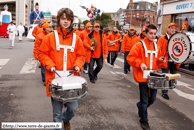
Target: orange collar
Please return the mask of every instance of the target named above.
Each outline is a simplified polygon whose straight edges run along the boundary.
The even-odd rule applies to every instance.
[[[149,44],[154,42],[152,41],[151,41],[145,37],[144,40],[146,44],[150,43]]]
[[[74,31],[73,29],[69,34],[67,34],[67,30],[64,28],[60,27],[56,27],[57,32],[61,35],[62,35],[64,40],[65,37],[69,37]]]

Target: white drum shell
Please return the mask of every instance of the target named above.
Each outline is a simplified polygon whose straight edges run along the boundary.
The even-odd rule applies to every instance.
[[[168,80],[166,80],[166,77],[162,77],[152,76],[148,75],[147,83],[149,88],[154,89],[165,89],[163,90],[171,89],[175,88],[177,83],[176,79]],[[168,75],[170,74],[166,74],[166,76]]]
[[[65,77],[59,78],[59,77],[52,80],[51,85],[50,91],[52,95],[52,97],[56,100],[63,102],[71,102],[77,100],[78,100],[83,97],[87,94],[88,87],[87,86],[87,82],[83,77],[77,76],[68,76],[70,77]]]
[[[189,37],[191,44],[191,53],[189,57],[188,58],[184,63],[194,63],[194,33],[189,32],[185,34]]]

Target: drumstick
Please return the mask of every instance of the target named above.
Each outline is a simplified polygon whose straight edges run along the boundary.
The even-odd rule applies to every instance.
[[[62,78],[54,69],[53,71],[61,78]]]
[[[170,74],[172,75],[167,75],[166,78],[166,80],[176,79],[181,77],[181,75],[179,74]]]

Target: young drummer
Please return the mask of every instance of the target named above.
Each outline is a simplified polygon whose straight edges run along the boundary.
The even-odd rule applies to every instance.
[[[168,73],[170,71],[171,74],[176,74],[177,72],[178,67],[179,69],[179,64],[175,64],[173,61],[169,60],[169,57],[167,53],[167,48],[168,42],[171,36],[175,33],[176,29],[179,26],[174,23],[170,23],[168,26],[167,31],[167,33],[159,38],[157,43],[160,48],[161,52],[162,55],[166,57],[164,58],[169,61],[167,62],[166,62],[160,66],[158,67],[162,69],[162,73]],[[162,90],[162,97],[165,99],[169,100],[168,91],[169,90]]]
[[[51,99],[53,110],[53,121],[56,122],[64,122],[64,129],[66,130],[70,130],[70,125],[69,121],[75,116],[76,111],[79,104],[79,100],[71,102],[66,102],[66,104],[67,108],[62,112],[63,106],[63,102],[58,101],[51,97],[52,96],[50,92],[49,91],[49,85],[51,85],[51,81],[55,78],[55,74],[52,70],[63,70],[63,67],[67,69],[68,70],[73,70],[73,69],[77,72],[73,75],[80,75],[79,73],[82,68],[84,64],[85,58],[85,53],[82,40],[81,41],[80,37],[73,33],[74,32],[73,27],[74,14],[73,13],[70,9],[66,8],[63,8],[58,11],[57,18],[57,26],[56,31],[58,32],[53,32],[47,35],[44,39],[39,49],[39,59],[41,63],[46,69],[46,88],[47,96],[52,98]],[[55,35],[58,35],[60,45],[59,46],[57,41],[56,43]],[[64,56],[66,56],[68,60],[64,60]],[[67,47],[71,47],[73,49],[67,49],[67,48]],[[65,53],[66,48],[68,53]],[[74,43],[74,39],[75,37],[75,41]]]
[[[140,117],[140,121],[142,129],[145,130],[150,130],[147,117],[148,116],[147,109],[151,104],[153,104],[156,99],[157,90],[148,88],[147,81],[147,79],[143,79],[143,71],[149,69],[147,68],[158,70],[158,64],[162,64],[164,61],[164,57],[162,56],[160,56],[160,51],[159,53],[157,47],[156,43],[153,42],[156,36],[157,30],[157,29],[154,25],[150,24],[146,29],[146,37],[141,42],[137,42],[132,48],[128,56],[127,57],[127,61],[133,68],[133,74],[135,81],[139,83],[140,97],[140,101],[137,103],[138,111],[139,109],[138,113]],[[150,58],[152,54],[152,59],[150,59]]]

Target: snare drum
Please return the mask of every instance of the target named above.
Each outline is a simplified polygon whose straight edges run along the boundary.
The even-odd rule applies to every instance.
[[[68,77],[56,78],[51,81],[51,85],[49,89],[50,93],[52,94],[52,98],[54,98],[56,100],[64,102],[71,102],[79,99],[83,97],[87,94],[88,89],[87,85],[87,81],[82,77],[78,76],[70,76]]]
[[[192,33],[185,33],[187,34],[180,32],[176,32],[178,33],[173,34],[169,40],[167,49],[168,51],[168,52],[170,59],[176,63],[190,63],[194,62],[194,34]]]
[[[165,89],[163,90],[167,89],[171,89],[175,88],[177,83],[176,79],[167,80],[166,77],[167,75],[171,75],[169,74],[165,74],[157,73],[153,72],[153,73],[151,72],[148,76],[147,83],[149,88],[156,89]]]

